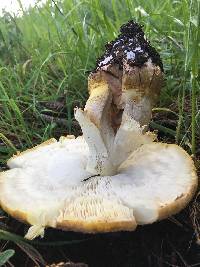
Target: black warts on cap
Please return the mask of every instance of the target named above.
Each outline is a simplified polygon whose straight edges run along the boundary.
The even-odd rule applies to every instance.
[[[159,54],[154,47],[151,46],[149,41],[145,38],[143,30],[141,25],[132,20],[127,23],[122,25],[120,28],[120,33],[118,37],[114,40],[106,44],[105,47],[106,49],[104,53],[101,57],[97,59],[96,63],[96,67],[94,71],[95,72],[102,68],[105,69],[107,65],[112,65],[117,64],[119,67],[119,69],[123,69],[123,64],[128,63],[132,67],[134,66],[141,67],[149,60],[151,60],[153,64],[158,65],[163,72],[163,65]]]

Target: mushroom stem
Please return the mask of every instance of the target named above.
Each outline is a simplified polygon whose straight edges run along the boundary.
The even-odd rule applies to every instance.
[[[87,171],[93,174],[110,175],[114,175],[115,173],[115,169],[111,161],[109,150],[106,146],[104,142],[100,131],[96,125],[92,122],[86,111],[82,111],[81,109],[77,109],[75,112],[75,117],[76,119],[79,123],[82,129],[83,135],[88,145],[89,149],[89,157],[86,168]]]
[[[106,113],[102,112],[102,118],[99,119],[100,125],[99,129],[93,121],[94,117],[90,117],[90,113],[87,112],[87,110],[75,109],[75,118],[79,123],[82,129],[84,138],[88,145],[89,149],[89,156],[87,165],[86,170],[93,174],[99,174],[103,176],[112,175],[116,174],[117,170],[121,163],[129,157],[132,152],[142,145],[153,142],[155,138],[154,134],[148,132],[144,134],[144,127],[140,127],[140,124],[136,121],[134,119],[132,115],[133,105],[132,101],[128,101],[124,109],[122,117],[122,121],[120,126],[115,135],[113,134],[109,121],[104,118]]]

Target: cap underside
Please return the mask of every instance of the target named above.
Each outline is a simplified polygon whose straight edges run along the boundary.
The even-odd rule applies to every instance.
[[[15,217],[32,225],[27,236],[29,238],[33,238],[42,233],[45,226],[49,226],[69,230],[87,232],[103,232],[125,230],[134,230],[137,224],[151,223],[159,219],[164,218],[178,211],[185,206],[192,196],[197,184],[197,179],[192,161],[185,151],[175,145],[169,145],[158,143],[144,145],[131,154],[127,160],[121,164],[115,176],[92,177],[86,169],[88,154],[88,147],[83,137],[74,139],[62,137],[59,142],[53,140],[18,155],[9,160],[8,164],[11,169],[0,174],[0,204],[6,211]]]

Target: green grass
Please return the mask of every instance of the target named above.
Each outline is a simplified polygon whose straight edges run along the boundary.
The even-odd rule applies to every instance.
[[[173,103],[178,107],[176,118],[177,123],[175,129],[170,129],[158,124],[153,123],[152,126],[159,130],[174,136],[177,143],[185,147],[190,154],[199,156],[200,146],[200,101],[199,78],[200,0],[190,0],[165,1],[155,0],[109,0],[85,0],[81,1],[75,0],[53,1],[49,1],[42,7],[35,7],[23,12],[23,16],[19,17],[6,13],[0,19],[0,164],[4,164],[9,157],[18,150],[22,150],[51,137],[63,134],[77,133],[73,117],[73,109],[76,104],[83,106],[87,97],[87,79],[88,73],[95,65],[95,60],[103,52],[105,43],[117,36],[121,24],[133,19],[143,24],[146,35],[160,53],[164,64],[166,83],[157,106],[157,112],[163,112],[167,115]],[[61,109],[53,108],[54,103],[63,103]],[[48,113],[49,119],[43,115]]]
[[[36,7],[24,12],[21,18],[6,13],[0,20],[0,129],[2,144],[0,149],[2,153],[1,162],[5,161],[16,149],[23,149],[45,140],[52,136],[73,131],[72,123],[74,102],[84,105],[87,95],[87,73],[95,66],[95,60],[103,51],[105,42],[111,40],[118,34],[120,25],[133,18],[143,24],[146,35],[161,54],[164,64],[166,76],[166,85],[163,91],[158,106],[167,107],[174,102],[179,102],[179,119],[176,134],[176,142],[184,144],[185,139],[189,140],[190,152],[195,154],[196,146],[196,136],[199,130],[199,108],[197,104],[198,94],[198,56],[199,48],[198,44],[199,34],[198,30],[199,20],[199,1],[159,1],[155,0],[147,1],[96,1],[75,1],[59,1],[56,5],[50,0],[42,8]],[[68,120],[65,127],[58,125],[57,122],[45,121],[43,114],[46,109],[45,103],[53,102],[61,99],[66,100],[64,117]],[[185,98],[189,98],[191,107],[189,114],[184,112]],[[51,115],[55,117],[61,115],[55,112]]]

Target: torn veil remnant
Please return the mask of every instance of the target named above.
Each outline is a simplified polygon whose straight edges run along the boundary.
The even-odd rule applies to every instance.
[[[0,204],[2,208],[14,217],[32,225],[25,237],[32,239],[39,235],[43,236],[45,227],[50,227],[93,233],[126,230],[134,230],[138,224],[148,224],[165,218],[180,211],[191,199],[197,187],[197,177],[192,159],[180,146],[153,142],[155,138],[154,134],[147,131],[149,121],[151,117],[151,109],[157,99],[162,85],[163,75],[163,67],[159,55],[145,38],[141,26],[131,21],[121,27],[121,34],[113,41],[107,45],[105,53],[97,62],[96,69],[89,75],[88,86],[90,95],[84,110],[75,109],[75,117],[83,130],[83,136],[76,138],[72,136],[61,137],[59,141],[52,139],[38,146],[12,157],[8,162],[10,170],[0,173]]]

